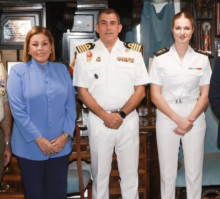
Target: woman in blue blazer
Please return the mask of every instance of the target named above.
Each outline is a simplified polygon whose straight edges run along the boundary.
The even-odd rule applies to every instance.
[[[67,184],[68,156],[72,149],[72,139],[75,126],[76,113],[75,94],[75,90],[72,84],[70,76],[65,65],[58,63],[54,63],[55,57],[54,41],[50,32],[45,28],[40,26],[36,26],[29,31],[26,37],[24,48],[24,63],[17,64],[11,68],[8,81],[7,88],[10,106],[14,119],[12,138],[12,151],[18,158],[26,199],[62,199],[66,198]]]

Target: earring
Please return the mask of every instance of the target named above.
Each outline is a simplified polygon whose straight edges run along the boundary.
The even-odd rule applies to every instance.
[[[52,54],[52,51],[49,53]]]
[[[29,51],[28,54],[29,55],[31,55]]]

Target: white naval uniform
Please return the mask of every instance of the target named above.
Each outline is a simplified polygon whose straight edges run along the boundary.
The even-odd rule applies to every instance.
[[[177,172],[177,167],[180,138],[182,141],[184,154],[187,191],[187,199],[201,199],[203,157],[204,151],[204,141],[206,126],[205,116],[203,112],[194,122],[192,130],[187,133],[183,136],[177,135],[173,131],[178,125],[157,109],[156,132],[159,157],[161,181],[161,195],[162,199],[175,199],[175,183]],[[171,108],[180,116],[187,118],[191,112],[200,96],[200,86],[207,85],[210,83],[211,70],[209,61],[206,55],[196,52],[189,46],[184,58],[181,62],[174,46],[174,44],[168,52],[162,54],[154,57],[150,73],[151,83],[162,86],[161,94]],[[178,99],[183,99],[183,103],[178,104],[174,101]]]
[[[125,47],[123,43],[118,39],[110,54],[100,39],[95,44],[95,48],[89,51],[92,52],[92,57],[91,61],[87,61],[87,52],[78,53],[74,70],[73,82],[74,86],[88,88],[88,91],[101,107],[108,112],[121,109],[124,106],[135,91],[134,86],[149,84],[149,78],[141,53],[136,51],[131,50]],[[90,146],[93,180],[93,199],[109,199],[109,193],[108,186],[109,182],[109,176],[111,169],[112,156],[114,148],[116,153],[121,180],[120,184],[122,192],[122,197],[125,199],[138,199],[138,175],[139,145],[139,118],[136,109],[126,116],[121,127],[117,130],[106,128],[101,119],[93,113],[89,111],[88,122],[88,130]],[[123,60],[120,58],[128,58]],[[124,61],[129,59],[129,62]]]

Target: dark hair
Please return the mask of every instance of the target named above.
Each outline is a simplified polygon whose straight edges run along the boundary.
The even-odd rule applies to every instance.
[[[99,19],[101,14],[105,13],[106,14],[112,14],[112,13],[116,14],[118,22],[119,25],[120,23],[120,17],[117,11],[111,8],[105,8],[107,9],[103,9],[99,11],[97,19],[97,25],[99,23]]]
[[[176,20],[182,17],[183,16],[188,19],[189,19],[189,20],[191,23],[192,27],[194,27],[194,21],[193,16],[188,12],[182,11],[178,13],[173,17],[172,22],[172,28],[173,28],[175,20]]]
[[[51,52],[52,50],[52,52],[49,57],[48,60],[50,61],[54,61],[56,59],[55,55],[54,40],[52,35],[49,30],[41,26],[36,26],[34,27],[27,33],[24,45],[23,52],[23,61],[26,62],[30,61],[31,59],[31,55],[28,54],[28,50],[30,42],[30,39],[35,35],[39,34],[43,34],[48,37],[50,43],[52,47]]]

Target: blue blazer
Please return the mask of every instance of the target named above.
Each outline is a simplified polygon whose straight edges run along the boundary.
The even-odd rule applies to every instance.
[[[210,104],[213,112],[218,120],[220,121],[220,59],[219,56],[216,60],[214,68],[212,74],[210,83],[209,98]],[[218,126],[218,134],[217,143],[219,150],[220,148],[220,126]]]
[[[72,151],[72,140],[69,140],[63,149],[57,154],[50,156],[45,156],[34,140],[42,136],[50,141],[60,135],[65,131],[69,133],[72,137],[75,127],[76,111],[75,94],[75,90],[72,84],[71,78],[65,65],[48,61],[45,65],[41,65],[33,59],[26,63],[21,63],[16,65],[11,68],[7,85],[7,93],[12,114],[14,118],[14,122],[12,134],[12,152],[16,155],[20,157],[32,160],[45,160],[49,158],[53,158],[66,155]]]

